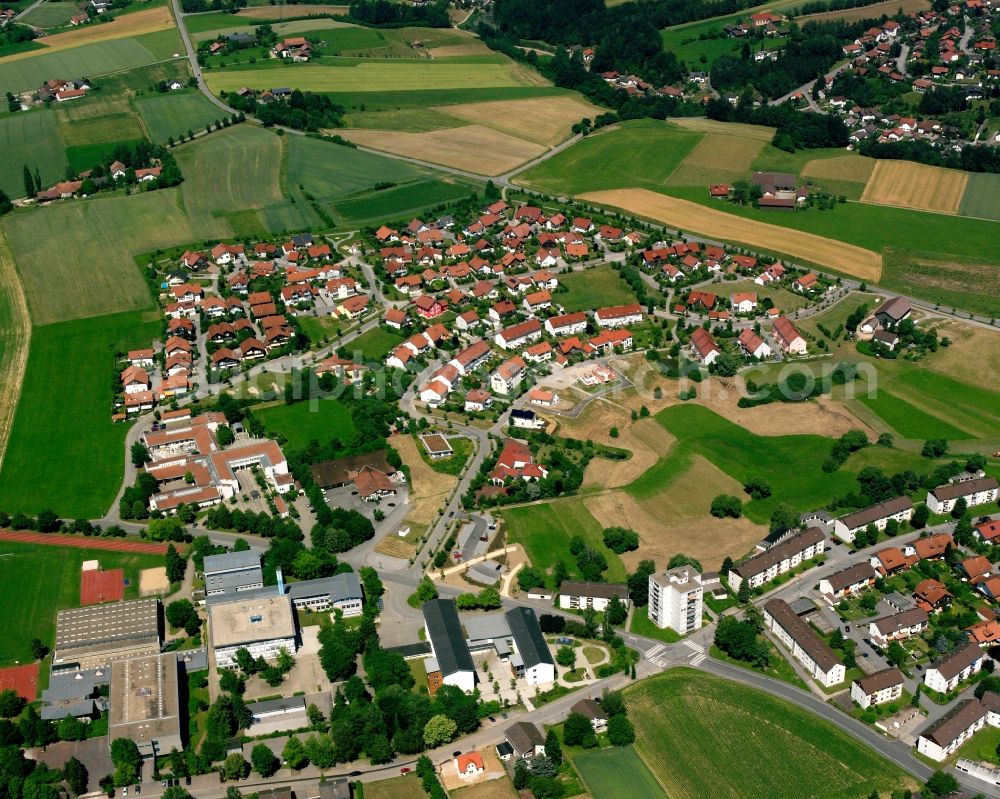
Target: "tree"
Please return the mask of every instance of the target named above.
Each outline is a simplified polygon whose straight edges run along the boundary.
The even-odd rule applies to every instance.
[[[618,626],[624,623],[627,617],[628,611],[626,606],[616,594],[611,599],[605,614],[605,618],[610,625]]]
[[[740,582],[740,586],[737,593],[737,598],[740,603],[741,604],[745,605],[750,602],[751,596],[751,592],[748,579],[745,579]]]
[[[251,752],[251,762],[254,770],[263,778],[267,778],[273,775],[279,768],[280,762],[269,747],[262,743],[258,743],[253,748]]]
[[[569,746],[582,746],[587,737],[594,734],[590,720],[585,716],[577,712],[571,712],[564,723],[563,732],[563,739],[565,744]]]
[[[576,650],[571,646],[560,646],[556,653],[556,662],[561,666],[571,669],[575,667],[576,657]]]
[[[132,740],[124,738],[117,738],[111,742],[110,755],[115,766],[114,779],[115,785],[122,786],[132,785],[137,780],[141,766],[142,758],[136,745]]]
[[[545,584],[545,579],[541,572],[533,567],[526,566],[518,571],[517,575],[518,583],[520,590],[527,592],[534,588]]]
[[[26,705],[26,701],[11,689],[0,691],[0,717],[7,718],[13,718],[19,715]]]
[[[88,770],[83,763],[74,757],[70,757],[64,765],[62,770],[63,776],[73,794],[78,796],[87,792],[89,780]]]
[[[942,439],[930,439],[925,441],[921,453],[922,456],[930,458],[940,458],[947,454],[949,447],[948,441]]]
[[[738,497],[724,494],[719,494],[712,501],[710,509],[710,514],[718,518],[740,518],[742,514],[742,504]]]
[[[787,504],[782,503],[777,505],[771,515],[769,528],[770,532],[774,532],[794,528],[798,523],[798,517],[794,510]]]
[[[221,690],[238,695],[242,695],[245,691],[245,681],[241,678],[237,672],[231,669],[219,669],[220,679],[220,686]]]
[[[307,758],[312,764],[321,769],[331,768],[337,761],[337,748],[329,735],[312,735],[304,742],[304,747]]]
[[[282,751],[282,758],[292,770],[300,770],[308,764],[308,759],[303,745],[301,741],[298,737],[293,735],[287,741]]]
[[[899,667],[908,660],[908,655],[904,647],[896,641],[892,641],[888,646],[886,655],[889,662],[893,665]]]
[[[59,739],[63,741],[83,741],[87,736],[87,729],[85,724],[80,720],[70,715],[68,715],[59,722],[57,730]]]
[[[619,714],[608,719],[608,734],[610,743],[614,746],[627,746],[634,742],[635,738],[634,728],[625,714]]]
[[[759,477],[752,477],[745,482],[744,489],[753,499],[764,499],[772,495],[772,490],[769,482],[763,478]]]
[[[588,638],[596,638],[598,628],[597,615],[595,609],[589,606],[583,609],[584,631],[584,636]]]
[[[147,448],[144,443],[140,441],[136,441],[131,445],[130,452],[131,461],[134,467],[140,468],[150,461],[151,457]]]
[[[563,757],[561,746],[558,735],[554,727],[548,730],[545,741],[545,752],[547,757],[558,767],[562,765]]]
[[[627,582],[629,594],[629,598],[636,607],[642,607],[648,604],[648,593],[649,577],[656,569],[654,561],[647,559],[640,561],[635,572],[629,576]]]
[[[621,554],[627,551],[632,551],[638,549],[639,543],[638,533],[622,527],[610,527],[603,530],[603,540],[605,545],[610,549],[617,554]]]
[[[187,562],[177,551],[173,544],[174,543],[170,543],[165,554],[165,566],[167,579],[171,583],[176,583],[183,580],[187,566]]]
[[[170,603],[165,610],[165,617],[173,628],[183,628],[188,635],[193,636],[200,632],[201,621],[196,610],[189,599],[181,599]]]
[[[23,166],[23,185],[26,199],[34,197],[37,192],[32,174],[26,162]]]
[[[220,446],[226,447],[235,441],[235,436],[231,428],[227,425],[220,425],[216,431],[216,437]]]
[[[948,773],[939,770],[934,772],[925,785],[927,792],[933,796],[938,797],[946,796],[958,790],[959,786],[956,778]]]
[[[180,785],[167,787],[161,795],[161,799],[193,799],[192,795]]]
[[[41,660],[45,658],[49,651],[49,647],[37,637],[31,640],[29,646],[33,659],[37,660]]]
[[[521,791],[527,788],[531,775],[523,758],[516,760],[514,771],[513,784],[515,789]]]
[[[929,519],[930,511],[926,504],[921,503],[915,507],[910,522],[911,526],[915,529],[923,529],[926,525]]]
[[[968,507],[967,500],[963,497],[961,497],[956,501],[951,513],[952,518],[956,519],[960,519],[966,514]]]
[[[423,739],[425,744],[428,748],[432,749],[450,742],[455,736],[457,729],[457,723],[447,716],[442,714],[438,714],[430,718],[425,725],[423,731]]]
[[[250,770],[250,766],[240,753],[236,752],[228,755],[223,763],[222,772],[227,780],[237,780],[242,779],[248,775]]]
[[[436,587],[430,577],[425,575],[421,580],[417,587],[416,593],[416,597],[420,604],[438,598],[438,592]]]

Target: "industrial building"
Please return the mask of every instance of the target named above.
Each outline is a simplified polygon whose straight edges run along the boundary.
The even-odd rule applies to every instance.
[[[276,591],[268,595],[237,596],[226,601],[208,603],[210,641],[218,668],[227,668],[234,665],[233,657],[238,649],[246,648],[254,658],[262,657],[266,660],[274,660],[282,648],[295,653],[298,638],[294,611],[289,597]]]
[[[181,710],[179,696],[179,663],[175,653],[166,653],[115,661],[111,668],[109,742],[119,738],[126,738],[136,743],[140,753],[145,758],[168,754],[172,749],[183,750]]]
[[[163,627],[159,600],[155,598],[94,605],[60,611],[57,615],[53,668],[75,666],[81,669],[106,669],[114,660],[160,653]]]

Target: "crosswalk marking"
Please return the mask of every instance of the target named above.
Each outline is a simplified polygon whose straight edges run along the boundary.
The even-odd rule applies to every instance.
[[[697,653],[689,662],[691,666],[698,666],[706,659],[706,655],[703,653]]]
[[[704,653],[705,650],[703,646],[692,641],[689,640],[684,642],[686,646],[699,653]]]
[[[645,655],[648,660],[653,660],[664,651],[665,651],[666,647],[662,644],[658,644],[651,649],[646,651]]]

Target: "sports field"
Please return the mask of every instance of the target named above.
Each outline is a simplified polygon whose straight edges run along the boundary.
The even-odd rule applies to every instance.
[[[878,280],[882,270],[882,256],[874,252],[854,245],[804,232],[792,230],[752,219],[741,218],[723,211],[704,207],[695,203],[643,189],[625,189],[582,194],[582,199],[624,209],[629,212],[664,223],[672,227],[740,243],[752,247],[781,253],[839,271],[864,280]]]
[[[592,310],[603,307],[634,303],[637,299],[629,286],[611,266],[603,265],[583,272],[560,275],[560,287],[567,287],[568,292],[558,292],[553,295],[553,301],[563,306],[568,313],[583,310]]]
[[[161,317],[155,311],[124,313],[33,328],[28,364],[0,478],[0,506],[8,512],[36,513],[47,507],[68,518],[98,518],[107,511],[121,483],[124,465],[124,445],[127,426],[111,424],[112,377],[115,373],[115,353],[150,345],[151,339],[161,333]]]
[[[282,403],[254,410],[254,414],[264,425],[268,432],[284,438],[292,451],[299,450],[313,440],[326,445],[332,438],[347,443],[354,430],[349,410],[343,403],[335,399],[322,399],[315,402],[305,401],[289,405]]]
[[[552,567],[557,560],[563,560],[572,575],[576,573],[575,559],[569,549],[570,538],[578,534],[607,557],[608,569],[604,574],[609,582],[623,581],[627,573],[619,557],[605,548],[603,544],[603,529],[590,514],[579,498],[551,501],[498,511],[506,520],[511,541],[523,544],[533,566],[544,571]]]
[[[544,153],[546,147],[476,124],[438,131],[415,133],[400,131],[338,130],[343,137],[360,145],[482,175],[497,175],[510,170]]]
[[[959,207],[959,214],[964,216],[975,217],[1000,221],[1000,175],[987,173],[974,173],[969,175],[967,189]]]
[[[553,146],[569,137],[571,126],[584,118],[592,118],[602,113],[601,109],[575,96],[567,96],[441,106],[433,110],[477,124],[487,126],[506,134],[545,146]]]
[[[701,140],[702,136],[652,119],[622,124],[614,129],[591,135],[517,177],[517,183],[561,195],[572,195],[587,191],[638,186],[660,187]]]
[[[917,407],[899,396],[879,388],[874,399],[865,394],[858,397],[858,401],[870,409],[902,437],[917,440],[940,438],[948,440],[958,440],[974,438],[971,434]]]
[[[33,663],[25,665],[13,666],[0,669],[0,691],[12,690],[29,702],[36,699],[38,692],[38,685],[39,663]]]
[[[151,94],[135,99],[135,107],[140,115],[152,141],[156,143],[166,143],[169,137],[177,138],[191,130],[198,131],[218,120],[222,112],[216,107],[202,94],[194,90],[185,90],[166,94]]]
[[[0,60],[0,92],[18,92],[38,86],[53,75],[85,75],[89,77],[140,67],[169,57],[170,53],[163,54],[164,48],[170,49],[169,42],[162,34],[174,38],[179,47],[179,35],[172,30],[118,40],[103,41],[51,51],[35,50]]]
[[[125,591],[125,579],[123,569],[118,568],[105,570],[103,569],[80,571],[80,605],[83,606],[123,600]]]
[[[0,605],[5,608],[6,622],[0,630],[0,664],[31,661],[29,641],[36,636],[51,647],[54,642],[55,617],[57,610],[79,606],[81,566],[84,560],[98,559],[103,569],[123,569],[125,578],[131,582],[125,593],[128,598],[138,597],[139,571],[163,565],[163,556],[131,553],[101,552],[80,548],[44,547],[0,539],[0,561],[5,579],[0,583]]]
[[[231,91],[263,79],[270,85],[290,86],[305,91],[323,92],[412,91],[430,89],[438,90],[527,86],[539,85],[541,78],[514,64],[475,64],[420,60],[400,59],[383,63],[376,60],[357,61],[349,60],[345,66],[330,66],[328,59],[321,65],[284,66],[264,71],[230,69],[206,74],[206,80],[212,91]]]
[[[627,747],[615,747],[595,750],[576,755],[572,759],[573,764],[580,773],[589,790],[590,795],[596,799],[633,799],[637,797],[652,799],[660,798],[666,799],[666,795],[656,779],[636,752],[633,746]]]
[[[866,796],[873,790],[886,794],[893,789],[916,786],[897,767],[831,724],[802,709],[757,690],[688,669],[672,669],[663,674],[629,686],[624,692],[629,714],[637,733],[636,749],[672,799],[767,797],[771,799],[843,799]]]
[[[37,325],[148,307],[152,304],[148,287],[133,259],[133,255],[159,248],[226,235],[227,229],[220,220],[192,215],[190,205],[186,214],[179,204],[179,189],[169,189],[135,195],[57,204],[28,213],[9,216],[3,223],[24,287],[33,323]],[[60,231],[59,236],[50,235],[53,230]]]
[[[957,213],[965,193],[969,175],[965,172],[899,160],[882,160],[877,162],[861,198],[862,202],[895,206],[951,214]]]
[[[50,185],[63,177],[66,167],[64,144],[60,136],[55,113],[50,109],[0,116],[0,147],[6,155],[0,161],[0,189],[13,198],[24,197],[23,168],[26,164],[32,173],[36,167],[44,185]]]

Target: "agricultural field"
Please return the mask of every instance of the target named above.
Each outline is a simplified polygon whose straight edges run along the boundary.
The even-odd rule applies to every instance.
[[[134,255],[158,248],[227,235],[228,227],[209,217],[197,217],[181,208],[179,189],[168,189],[125,197],[113,197],[63,203],[8,217],[2,224],[16,261],[34,325],[150,307],[149,288],[133,260]],[[50,235],[53,230],[61,231],[58,237]],[[78,268],[81,263],[89,264],[86,270]]]
[[[754,219],[741,219],[726,211],[705,207],[693,202],[653,192],[646,189],[625,189],[621,190],[590,192],[580,195],[582,199],[619,208],[642,217],[655,220],[676,228],[739,243],[760,250],[785,253],[794,258],[818,264],[863,280],[878,280],[882,271],[882,257],[877,253],[852,244],[800,231],[795,231]],[[836,214],[839,209],[828,213]]]
[[[871,410],[891,428],[902,437],[915,440],[922,440],[932,438],[943,438],[947,440],[957,440],[973,438],[970,434],[922,410],[899,396],[880,388],[874,398],[864,394],[858,397],[858,401]]]
[[[636,752],[632,746],[623,748],[617,747],[594,750],[573,756],[572,762],[586,784],[590,794],[597,799],[631,799],[638,796],[648,799],[666,799],[666,795],[656,779]]]
[[[813,159],[806,163],[800,171],[801,177],[816,183],[822,188],[834,194],[844,195],[851,200],[859,200],[876,165],[876,160],[855,154]]]
[[[386,90],[375,92],[353,91],[328,91],[328,96],[336,103],[353,112],[399,111],[404,109],[419,110],[451,104],[466,104],[493,101],[510,101],[545,97],[578,96],[567,90],[548,85],[516,85],[490,88],[481,87],[446,89],[433,88],[417,90]]]
[[[356,223],[371,220],[380,221],[417,212],[430,206],[465,198],[476,192],[478,187],[452,178],[442,178],[423,181],[393,187],[358,198],[335,201],[332,206],[340,218]]]
[[[290,6],[269,6],[262,0],[255,0],[248,3],[249,8],[243,9],[236,13],[236,17],[247,17],[269,21],[277,21],[292,16],[299,16],[303,13],[303,9]],[[349,11],[349,5],[338,5],[311,4],[307,7],[309,15],[346,15]]]
[[[966,192],[969,173],[905,161],[890,160],[877,162],[861,198],[863,202],[950,214],[956,214]]]
[[[704,188],[714,183],[730,183],[748,178],[751,166],[765,144],[758,139],[747,137],[708,133],[694,148],[670,176],[667,182],[671,185],[690,185]]]
[[[328,36],[327,45],[331,44],[331,40],[336,41],[334,33],[336,28],[336,36],[351,37],[360,35],[349,31],[368,31],[369,41],[378,41],[380,35],[378,31],[328,19],[314,18],[272,23],[272,29],[279,37],[313,32],[320,33],[325,40]],[[253,34],[260,23],[232,24],[243,21],[229,14],[208,14],[195,17],[187,17],[185,21],[194,41],[206,41],[234,33],[244,33]],[[228,59],[230,63],[244,55],[259,54],[261,48],[238,51]],[[319,56],[333,54],[325,51],[319,53]]]
[[[152,143],[166,143],[169,137],[176,138],[190,131],[200,131],[208,124],[214,124],[222,112],[216,107],[202,94],[195,90],[185,90],[166,94],[153,94],[138,98],[134,101],[136,109],[141,117]]]
[[[21,18],[21,22],[33,26],[48,29],[61,27],[69,25],[71,18],[80,13],[78,4],[74,2],[63,2],[59,0],[49,0],[30,11]]]
[[[49,50],[55,50],[73,48],[81,45],[126,38],[146,36],[145,42],[150,49],[164,57],[168,57],[182,47],[179,35],[175,27],[172,14],[166,3],[154,7],[121,14],[109,22],[72,28],[44,38],[41,43]],[[160,36],[150,36],[157,32]],[[47,3],[39,8],[46,8]]]
[[[146,346],[161,330],[161,317],[154,311],[138,311],[34,327],[28,363],[0,478],[0,506],[8,512],[36,513],[47,507],[68,518],[98,518],[107,511],[120,486],[124,467],[124,444],[128,425],[111,423],[112,377],[116,374],[115,353]],[[53,386],[73,386],[73,391],[53,391]]]
[[[476,124],[492,128],[502,133],[542,145],[552,147],[570,136],[570,126],[584,118],[591,118],[601,114],[603,110],[575,96],[548,97],[500,102],[489,102],[443,106],[432,110]]]
[[[619,557],[603,546],[603,530],[578,497],[560,500],[540,503],[498,511],[507,522],[510,541],[522,544],[533,566],[544,571],[553,567],[557,560],[563,560],[572,575],[576,573],[575,560],[569,549],[570,538],[578,534],[606,555],[609,567],[604,576],[610,582],[620,582],[626,578],[626,570]]]
[[[591,310],[601,307],[627,304],[636,302],[635,295],[627,284],[611,266],[603,265],[577,273],[570,273],[560,276],[560,287],[568,288],[567,292],[560,291],[553,296],[553,300],[564,307],[567,313],[583,310]]]
[[[17,276],[15,264],[4,235],[0,230],[0,466],[2,466],[6,446],[16,410],[22,380],[27,361],[31,332],[27,305],[22,288]]]
[[[626,688],[624,694],[637,735],[636,750],[672,799],[698,799],[709,796],[725,799],[763,795],[775,799],[809,796],[815,799],[841,799],[914,786],[912,780],[892,764],[829,723],[804,710],[762,692],[688,669],[674,669]]]
[[[0,666],[12,665],[16,660],[23,663],[32,661],[29,645],[31,639],[37,637],[51,647],[54,643],[56,611],[80,606],[80,567],[85,560],[98,559],[103,570],[122,568],[130,584],[126,590],[126,598],[138,597],[139,572],[144,569],[164,566],[163,556],[109,551],[99,551],[73,547],[40,546],[10,541],[0,541],[0,560],[3,564],[5,578],[0,586],[0,600],[7,613],[7,622],[0,633]]]
[[[0,145],[6,156],[0,160],[0,190],[15,198],[24,197],[23,167],[27,165],[32,171],[37,168],[44,185],[50,185],[63,177],[67,166],[63,140],[60,136],[55,113],[48,109],[30,112],[20,112],[12,115],[0,116]]]
[[[464,126],[466,121],[440,110],[417,108],[403,108],[398,110],[372,111],[355,111],[347,113],[344,118],[344,123],[347,128],[357,129],[392,130],[406,130],[410,132],[424,132]]]
[[[928,10],[931,6],[929,0],[887,0],[885,2],[854,8],[806,15],[795,18],[798,24],[803,25],[809,22],[819,22],[838,21],[851,22],[864,19],[878,19],[884,15],[892,16],[898,13],[908,14]]]
[[[975,173],[969,175],[967,188],[958,210],[959,215],[1000,221],[1000,175],[985,173]]]
[[[268,432],[284,439],[291,451],[300,450],[311,441],[315,440],[324,444],[335,438],[341,441],[347,441],[354,431],[349,410],[341,401],[332,398],[315,401],[303,401],[288,405],[282,403],[254,409],[254,414],[264,425]]]
[[[64,48],[49,52],[52,48],[32,51],[0,59],[0,92],[19,92],[37,87],[54,75],[84,75],[91,77],[135,68],[168,58],[181,47],[177,31],[162,31],[119,40],[103,41]]]

